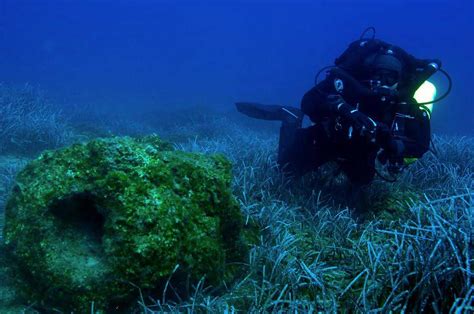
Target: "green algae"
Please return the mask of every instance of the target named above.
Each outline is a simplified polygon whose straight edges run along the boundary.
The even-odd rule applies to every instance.
[[[7,204],[4,236],[6,245],[17,272],[16,284],[24,294],[25,299],[45,307],[52,306],[68,311],[86,311],[94,301],[95,308],[105,310],[130,304],[137,296],[139,291],[154,291],[178,270],[180,277],[192,282],[205,277],[208,284],[217,285],[223,280],[232,278],[237,268],[227,265],[242,260],[245,255],[245,243],[241,233],[243,221],[239,208],[231,192],[231,164],[221,155],[208,156],[173,150],[172,146],[153,135],[138,139],[124,138],[99,139],[83,144],[79,144],[57,151],[47,151],[27,165],[19,174]]]

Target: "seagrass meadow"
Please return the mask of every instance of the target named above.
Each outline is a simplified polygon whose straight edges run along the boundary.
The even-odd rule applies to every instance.
[[[0,0],[0,314],[26,314],[285,313],[404,313],[474,314],[474,128],[472,40],[474,36],[474,0],[349,1],[279,0],[114,0],[63,1],[53,0]],[[327,158],[333,160],[302,176],[291,176],[290,170],[309,170]],[[374,180],[368,185],[359,185],[372,179],[372,158],[378,148]],[[277,164],[285,159],[289,161],[285,168]]]
[[[194,280],[178,287],[171,273],[158,290],[135,286],[136,298],[130,302],[127,313],[202,313],[291,312],[295,313],[342,312],[368,313],[405,312],[466,313],[474,310],[473,261],[474,250],[473,233],[474,213],[473,202],[474,138],[434,136],[432,150],[400,175],[395,183],[388,183],[378,178],[354,197],[350,185],[334,164],[327,164],[318,171],[297,179],[288,177],[277,170],[276,159],[278,125],[269,122],[251,121],[232,112],[218,112],[200,106],[176,112],[150,112],[143,116],[103,118],[99,112],[95,115],[75,115],[76,119],[62,120],[61,115],[54,115],[54,120],[31,119],[28,123],[36,123],[34,128],[26,127],[21,130],[32,130],[27,143],[19,140],[26,137],[12,133],[7,135],[18,140],[9,146],[5,144],[0,158],[1,202],[0,229],[5,225],[4,206],[12,192],[16,175],[27,164],[42,154],[99,138],[112,140],[124,136],[136,137],[153,134],[172,144],[174,150],[206,156],[220,154],[232,165],[231,190],[243,218],[243,224],[255,231],[247,243],[245,255],[238,263],[238,271],[232,277],[206,278],[205,267],[197,267],[201,271]],[[0,313],[38,313],[65,312],[60,306],[49,306],[50,302],[25,298],[16,281],[17,274],[6,252],[3,235],[0,258]],[[81,299],[81,307],[92,313],[101,311],[91,294],[87,299]],[[43,131],[58,122],[63,133]],[[30,89],[30,102],[40,101]],[[19,123],[10,111],[10,123]],[[42,143],[35,148],[33,138]]]

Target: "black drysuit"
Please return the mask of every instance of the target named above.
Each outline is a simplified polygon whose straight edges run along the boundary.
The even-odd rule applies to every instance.
[[[405,157],[420,157],[429,149],[430,141],[430,123],[428,113],[417,105],[412,97],[417,88],[432,74],[428,68],[425,74],[411,85],[410,89],[405,88],[405,93],[412,96],[397,100],[394,104],[382,101],[380,96],[374,96],[360,95],[354,90],[349,87],[341,93],[341,90],[336,91],[334,81],[338,78],[336,74],[330,75],[306,93],[301,102],[301,111],[310,118],[313,123],[311,127],[301,128],[284,122],[280,131],[280,144],[278,162],[283,169],[297,175],[302,175],[317,168],[328,161],[337,161],[352,182],[356,184],[366,184],[371,182],[375,174],[375,161],[378,152],[382,147],[391,158],[403,159]],[[333,103],[329,102],[326,97],[331,94],[341,94],[345,101],[372,119],[380,126],[385,126],[385,131],[392,128],[393,132],[387,132],[383,138],[379,136],[369,139],[351,128],[350,122],[339,115]]]

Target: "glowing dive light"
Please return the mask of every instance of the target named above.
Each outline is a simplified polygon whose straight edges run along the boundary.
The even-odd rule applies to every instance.
[[[414,95],[415,100],[419,103],[431,102],[432,101],[436,98],[437,92],[435,85],[427,80],[418,88]],[[423,108],[428,111],[429,116],[431,116],[431,113],[433,108],[433,104],[432,103],[430,104],[422,105],[422,109]]]

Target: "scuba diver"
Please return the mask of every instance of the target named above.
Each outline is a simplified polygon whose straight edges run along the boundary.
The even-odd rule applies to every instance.
[[[238,111],[253,118],[282,121],[280,132],[278,155],[278,163],[281,169],[294,176],[300,176],[314,170],[329,161],[336,161],[352,183],[356,186],[361,186],[371,183],[376,173],[388,181],[395,180],[384,178],[376,168],[376,159],[383,165],[392,177],[429,150],[431,139],[430,121],[432,104],[446,97],[451,88],[451,78],[441,67],[441,61],[434,59],[418,59],[399,47],[375,38],[375,29],[371,27],[364,31],[360,38],[349,45],[343,54],[335,60],[335,65],[323,68],[316,76],[316,84],[302,97],[301,110],[295,107],[242,102],[236,103]],[[438,71],[444,73],[449,81],[449,90],[435,101],[436,89],[427,79]],[[302,127],[304,114],[308,116],[312,123],[310,127]],[[319,74],[328,68],[324,81],[317,82]],[[363,38],[368,30],[373,30],[373,37]]]

